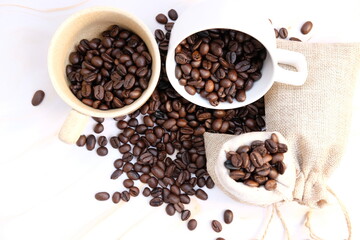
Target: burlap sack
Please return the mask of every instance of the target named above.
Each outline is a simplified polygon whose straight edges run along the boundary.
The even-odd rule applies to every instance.
[[[285,41],[278,41],[278,47],[305,54],[308,64],[309,75],[304,85],[299,87],[276,83],[265,96],[266,125],[268,131],[280,131],[288,141],[299,164],[300,171],[297,177],[294,193],[294,199],[300,203],[313,207],[318,207],[325,203],[327,198],[327,180],[341,160],[346,146],[351,122],[351,114],[353,96],[360,66],[360,44],[336,43],[338,44],[304,43]]]
[[[288,143],[284,137],[278,132],[252,132],[236,136],[225,134],[204,133],[205,145],[207,157],[207,168],[209,173],[217,187],[221,188],[228,196],[240,202],[261,206],[264,206],[285,200],[285,201],[289,201],[293,200],[293,193],[296,177],[296,166],[290,148],[284,155],[284,162],[286,165],[286,170],[284,174],[277,177],[277,188],[273,191],[268,191],[262,186],[255,188],[249,187],[239,182],[234,181],[229,175],[229,170],[224,167],[224,163],[226,159],[226,152],[232,151],[236,151],[239,146],[249,145],[256,140],[265,140],[270,138],[272,133],[276,133],[280,142],[288,145]]]
[[[351,110],[353,95],[360,66],[360,43],[306,43],[287,41],[278,41],[278,47],[299,52],[305,55],[308,63],[309,74],[304,86],[292,86],[284,84],[275,83],[271,89],[265,96],[266,125],[268,131],[277,131],[284,135],[288,143],[289,149],[292,149],[296,163],[299,169],[293,193],[293,199],[311,207],[318,207],[325,203],[327,198],[327,180],[341,160],[347,141],[351,119]],[[210,142],[217,142],[220,146],[235,136],[218,137],[220,135],[205,134],[205,143],[209,172],[212,177],[216,165],[209,162],[214,160],[214,152],[215,144],[206,144]],[[226,192],[225,183],[219,182],[219,187]],[[214,181],[223,181],[218,179]]]

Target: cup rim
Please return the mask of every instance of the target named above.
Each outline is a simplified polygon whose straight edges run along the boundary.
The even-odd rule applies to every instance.
[[[148,27],[143,21],[133,14],[119,8],[99,6],[95,7],[92,7],[81,10],[71,15],[61,23],[61,24],[56,30],[51,40],[48,50],[48,71],[52,84],[60,98],[73,109],[87,116],[100,117],[109,117],[111,118],[126,115],[135,111],[138,109],[148,100],[155,89],[159,79],[161,64],[160,53],[156,41]],[[66,75],[58,76],[55,72],[55,66],[54,62],[56,57],[54,53],[57,45],[63,36],[62,33],[68,29],[76,20],[84,16],[98,13],[99,12],[109,12],[124,16],[130,19],[141,28],[143,32],[148,38],[150,45],[147,43],[146,45],[150,52],[150,48],[155,54],[151,54],[152,60],[152,64],[151,68],[152,72],[147,89],[144,90],[140,97],[130,104],[120,108],[103,110],[93,108],[83,103],[68,89],[71,95],[61,90],[61,81],[68,81]]]

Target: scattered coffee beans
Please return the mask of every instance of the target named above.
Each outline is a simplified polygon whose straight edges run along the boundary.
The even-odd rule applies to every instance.
[[[252,187],[257,187],[264,185],[265,189],[270,191],[276,189],[277,183],[275,179],[277,178],[278,174],[282,174],[285,172],[286,166],[283,161],[285,152],[287,152],[287,144],[279,143],[277,135],[273,133],[270,138],[264,141],[258,140],[253,141],[250,146],[247,145],[241,146],[235,151],[226,152],[226,160],[224,163],[225,167],[229,170],[229,174],[231,178],[238,182],[242,182],[246,185]]]
[[[120,131],[106,138],[99,137],[96,142],[95,136],[91,134],[86,139],[86,146],[91,149],[95,148],[96,143],[101,147],[106,147],[105,143],[109,138],[110,145],[123,155],[114,161],[114,171],[109,178],[116,180],[123,174],[128,178],[121,180],[126,191],[113,193],[112,200],[115,204],[121,201],[128,201],[139,194],[140,190],[133,185],[138,180],[147,185],[142,190],[143,195],[150,198],[149,205],[156,207],[165,204],[165,212],[171,216],[177,212],[181,219],[185,221],[190,218],[191,212],[184,207],[191,202],[191,196],[204,200],[208,198],[205,187],[210,189],[214,187],[214,182],[209,175],[206,169],[206,159],[203,134],[207,132],[232,134],[236,135],[253,131],[260,131],[265,128],[264,113],[264,98],[242,108],[227,110],[215,110],[203,108],[189,102],[178,94],[172,87],[168,80],[164,66],[166,58],[168,41],[170,37],[171,26],[165,27],[165,31],[158,29],[154,33],[159,46],[162,62],[162,67],[158,86],[149,99],[140,109],[129,115],[115,118],[116,126]],[[188,230],[194,230],[198,224],[194,218],[188,221]],[[104,120],[95,118],[96,123],[102,124]],[[216,229],[222,228],[220,222],[216,223]]]
[[[102,38],[95,38],[91,40],[84,39],[80,41],[76,48],[76,51],[70,53],[69,58],[70,64],[66,66],[66,74],[70,84],[70,89],[75,96],[85,104],[94,108],[104,110],[123,107],[130,104],[140,97],[143,91],[147,88],[149,80],[151,76],[151,67],[152,59],[145,44],[139,36],[129,30],[124,29],[115,25],[102,33]]]
[[[285,39],[287,38],[288,34],[288,32],[286,28],[280,28],[279,33],[280,38]]]
[[[234,99],[240,102],[246,101],[246,91],[250,90],[255,82],[261,78],[261,71],[266,54],[266,50],[261,43],[254,38],[242,32],[224,29],[212,29],[193,34],[182,41],[177,47],[175,51],[175,60],[177,64],[175,70],[175,74],[181,85],[185,86],[185,90],[191,95],[199,94],[203,97],[207,99],[212,106],[216,106],[221,102],[228,102],[232,103]]]
[[[45,96],[45,95],[44,91],[40,90],[37,90],[34,94],[32,98],[32,101],[31,102],[33,106],[37,106],[41,104]]]
[[[176,10],[172,9],[168,11],[168,15],[171,20],[176,21],[178,17],[178,12],[177,14]]]

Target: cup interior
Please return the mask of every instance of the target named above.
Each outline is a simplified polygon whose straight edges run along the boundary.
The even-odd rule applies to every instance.
[[[51,80],[55,89],[60,97],[69,105],[74,109],[86,115],[97,117],[112,117],[123,116],[136,110],[142,106],[152,94],[158,82],[160,70],[160,54],[155,40],[152,34],[148,28],[141,20],[129,13],[115,8],[97,7],[84,10],[69,17],[57,30],[51,42],[48,55],[48,67]],[[65,69],[67,64],[69,64],[69,54],[74,51],[77,44],[83,39],[92,39],[100,36],[103,31],[107,30],[110,26],[115,24],[125,29],[130,30],[138,35],[145,43],[152,58],[152,75],[149,81],[148,87],[137,100],[132,103],[121,108],[105,110],[96,109],[86,105],[76,98],[69,88],[69,82],[66,75]]]
[[[176,91],[189,101],[200,106],[213,109],[229,109],[238,108],[249,104],[256,101],[264,95],[269,90],[272,85],[274,81],[274,72],[276,68],[274,58],[271,54],[266,45],[257,38],[252,36],[252,37],[256,39],[263,44],[266,50],[267,54],[262,67],[261,72],[262,76],[259,80],[255,81],[253,86],[250,90],[246,91],[246,100],[242,102],[237,101],[234,97],[233,103],[225,102],[221,102],[216,106],[212,106],[207,99],[203,98],[197,92],[195,95],[191,95],[185,90],[184,86],[180,85],[178,80],[175,75],[175,69],[176,65],[175,58],[175,49],[178,44],[183,40],[177,42],[173,42],[169,49],[166,65],[169,80]],[[251,34],[244,32],[247,34],[251,36]],[[240,31],[235,29],[233,30]]]

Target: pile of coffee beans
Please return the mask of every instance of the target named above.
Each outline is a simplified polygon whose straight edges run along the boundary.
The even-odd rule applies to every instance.
[[[277,135],[273,133],[270,138],[264,141],[260,140],[256,140],[251,143],[251,145],[245,145],[241,146],[235,151],[226,152],[226,160],[224,163],[225,167],[229,170],[229,174],[231,178],[238,182],[241,182],[250,187],[257,187],[264,185],[265,189],[270,191],[276,189],[277,185],[276,177],[277,178],[279,174],[284,174],[286,167],[285,163],[283,162],[284,158],[284,153],[286,153],[288,149],[286,144],[279,142]]]
[[[232,103],[235,98],[237,101],[242,102],[246,100],[246,91],[250,90],[255,82],[261,78],[261,70],[267,54],[266,50],[262,44],[254,38],[247,34],[238,31],[226,29],[210,29],[193,34],[182,41],[175,49],[175,60],[177,64],[175,70],[175,75],[179,82],[190,95],[200,94],[202,97],[207,99],[212,106],[216,106],[221,102],[227,102]]]
[[[152,62],[152,58],[148,51],[147,47],[143,41],[139,36],[132,32],[115,25],[102,33],[102,39],[96,38],[90,40],[84,39],[80,41],[76,48],[76,51],[70,53],[69,58],[70,64],[66,66],[66,74],[70,84],[70,89],[75,96],[85,104],[94,108],[104,110],[123,107],[132,103],[141,96],[142,92],[148,87],[148,83],[152,73],[151,66]]]

